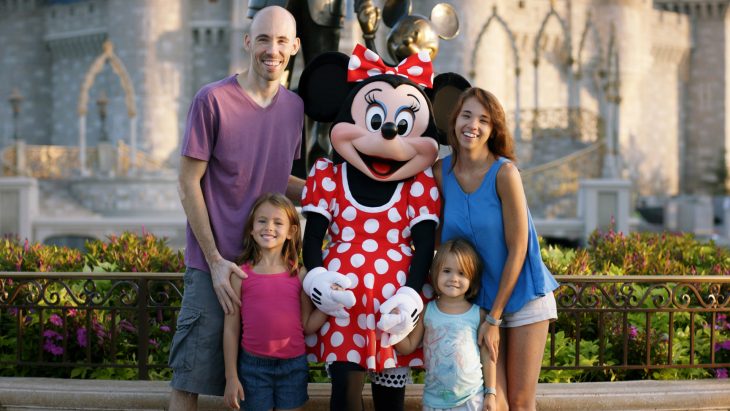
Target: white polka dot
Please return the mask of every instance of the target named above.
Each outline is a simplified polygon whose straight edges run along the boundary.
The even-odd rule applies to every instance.
[[[376,68],[372,68],[366,71],[369,77],[376,76],[382,74],[382,70]]]
[[[410,227],[405,227],[402,232],[402,236],[404,239],[409,238],[411,234]]]
[[[375,328],[375,315],[373,314],[368,314],[367,317],[367,328],[371,330],[374,330]]]
[[[373,356],[369,356],[366,360],[366,365],[368,369],[375,369],[376,364],[375,357]]]
[[[343,227],[341,238],[342,236],[343,241],[349,241],[353,240],[355,236],[355,232],[353,228],[349,227],[345,227],[344,229]]]
[[[305,186],[302,191],[302,195],[301,198],[304,199],[306,198],[307,194],[308,190],[307,192],[307,187]]]
[[[387,299],[393,296],[396,290],[395,286],[393,284],[387,283],[382,289],[382,294],[385,299]]]
[[[337,198],[333,199],[333,203],[334,203],[332,207],[333,211],[333,215],[334,217],[338,217],[340,212],[339,204],[337,203],[336,199]]]
[[[407,217],[410,218],[414,218],[415,216],[415,210],[412,205],[411,207],[410,204],[407,209]]]
[[[357,216],[357,212],[355,208],[351,206],[348,206],[342,213],[342,218],[348,221],[353,221]]]
[[[349,325],[350,321],[350,319],[349,317],[345,318],[337,318],[337,317],[335,318],[335,322],[338,326],[343,327],[345,327]]]
[[[328,177],[326,177],[322,180],[321,184],[324,189],[329,192],[333,192],[336,187],[336,184]]]
[[[397,251],[393,249],[391,249],[387,251],[387,255],[391,260],[396,261],[401,261],[403,258],[403,256]]]
[[[339,243],[337,247],[337,252],[339,253],[343,253],[347,252],[350,248],[351,247],[351,243]]]
[[[377,260],[376,260],[374,265],[375,269],[378,274],[383,274],[387,272],[389,268],[389,266],[388,262],[384,259],[379,259]]]
[[[384,368],[394,368],[396,365],[394,359],[390,358],[384,362]]]
[[[332,258],[334,259],[330,260],[327,266],[327,270],[329,271],[333,271],[338,272],[341,267],[341,261],[337,258]]]
[[[364,53],[364,55],[365,59],[372,62],[376,62],[380,60],[380,56],[376,53],[370,49],[366,49]]]
[[[320,199],[317,205],[318,207],[326,210],[328,207],[328,205],[326,199]]]
[[[378,230],[379,226],[379,223],[377,219],[369,219],[365,222],[364,226],[364,230],[369,233],[374,233]]]
[[[365,257],[361,254],[355,254],[351,256],[350,261],[353,267],[358,268],[362,266],[365,262]]]
[[[332,346],[337,347],[341,345],[344,341],[344,337],[342,333],[338,331],[333,333],[330,339]]]
[[[422,288],[422,292],[424,296],[428,299],[432,299],[434,296],[434,291],[433,287],[429,284],[424,284]]]
[[[309,335],[305,336],[305,345],[310,348],[315,346],[317,342],[317,338],[316,334],[311,334],[313,335]]]
[[[318,359],[316,355],[312,353],[308,354],[307,355],[307,361],[310,362],[318,362]]]
[[[373,298],[373,310],[374,312],[378,312],[380,308],[381,303],[380,303],[379,299],[375,298]]]
[[[417,358],[414,358],[410,360],[409,365],[411,367],[420,367],[424,365],[423,361],[421,359]]]
[[[324,353],[324,344],[320,344],[320,355],[319,353],[320,358],[323,357]]]
[[[355,288],[358,284],[359,283],[359,279],[357,275],[353,273],[349,273],[345,276],[351,281],[351,288]]]
[[[354,55],[352,55],[348,63],[348,68],[349,70],[353,70],[357,69],[361,66],[361,62],[358,56]]]
[[[309,171],[308,177],[313,177],[315,175],[316,169],[319,167],[315,166],[310,169],[310,173]]]
[[[410,257],[412,254],[412,250],[410,247],[406,246],[402,246],[400,249],[403,254]]]
[[[431,61],[430,54],[427,50],[422,50],[418,52],[418,56],[419,60],[425,63],[427,63]]]
[[[402,217],[400,215],[397,209],[393,208],[391,208],[388,212],[388,217],[390,221],[395,223],[396,222],[400,221]]]
[[[359,334],[355,334],[353,337],[353,341],[355,345],[361,348],[365,346],[366,341],[364,337],[363,336]]]
[[[366,314],[359,314],[357,318],[357,323],[359,328],[365,330],[367,327],[367,321]]]
[[[368,296],[364,294],[362,297],[362,305],[365,307],[369,306],[368,305]]]
[[[364,276],[363,282],[366,288],[371,289],[373,288],[374,282],[374,275],[371,273],[369,273]]]
[[[433,168],[429,167],[423,171],[426,176],[432,178],[433,178],[433,174],[432,169]]]
[[[398,282],[401,286],[405,285],[407,277],[405,272],[401,270],[400,272],[399,270],[396,276]]]
[[[424,192],[424,186],[419,182],[415,182],[411,185],[410,192],[411,196],[416,197],[420,197]]]
[[[330,231],[334,234],[336,235],[339,234],[339,226],[336,224],[338,223],[333,223],[330,227]]]
[[[386,236],[389,242],[395,244],[399,243],[399,231],[396,229],[392,229],[388,231]]]
[[[368,239],[363,242],[362,245],[363,250],[364,250],[368,252],[373,252],[377,250],[378,248],[378,242],[373,239]]]
[[[407,73],[412,76],[420,76],[424,71],[422,67],[418,66],[412,66],[407,69]]]
[[[437,201],[439,198],[439,192],[437,187],[432,187],[430,190],[430,195],[433,201]]]
[[[328,353],[326,360],[325,358],[325,362],[333,362],[337,360],[337,357],[335,353],[330,353],[329,355]]]
[[[320,335],[322,336],[326,335],[329,330],[330,326],[330,324],[329,322],[325,322],[325,324],[321,327],[320,331]]]
[[[328,247],[327,249],[323,250],[322,257],[322,258],[324,261],[327,257],[330,251],[330,250]]]
[[[419,208],[419,215],[422,216],[426,216],[432,214],[427,206],[423,206]]]
[[[347,353],[347,357],[348,361],[359,364],[361,358],[360,354],[356,351],[355,350],[351,350]]]

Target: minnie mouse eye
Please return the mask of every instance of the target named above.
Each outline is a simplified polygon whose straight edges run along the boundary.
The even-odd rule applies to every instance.
[[[399,112],[395,120],[397,131],[399,135],[404,136],[408,135],[412,129],[414,121],[414,115],[412,111],[408,110],[404,110]]]
[[[383,108],[377,105],[372,105],[367,109],[366,114],[366,125],[369,131],[372,132],[378,131],[382,126],[385,115]]]

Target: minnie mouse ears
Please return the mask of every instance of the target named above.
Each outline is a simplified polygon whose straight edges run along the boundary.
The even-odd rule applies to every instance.
[[[333,122],[340,111],[352,109],[348,106],[348,97],[353,90],[363,84],[369,82],[369,78],[359,82],[348,81],[348,64],[351,58],[340,52],[327,52],[319,55],[306,66],[300,77],[298,92],[304,103],[305,113],[311,118],[317,121],[326,122]],[[433,136],[442,144],[445,144],[449,118],[461,92],[470,87],[469,81],[455,73],[445,73],[434,77],[433,87],[423,89],[424,93],[432,104],[432,112],[437,130],[437,136]],[[417,84],[398,75],[404,81],[410,82],[418,88]],[[373,80],[382,79],[383,75],[372,77]]]

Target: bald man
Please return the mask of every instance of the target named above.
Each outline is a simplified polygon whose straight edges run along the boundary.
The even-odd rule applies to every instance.
[[[290,175],[293,160],[299,157],[304,115],[302,100],[280,84],[289,59],[298,52],[300,45],[293,16],[282,7],[272,6],[260,10],[253,19],[249,32],[244,35],[243,42],[250,55],[250,63],[247,71],[204,86],[196,95],[189,110],[181,153],[179,176],[179,195],[188,220],[185,259],[186,266],[184,296],[170,353],[170,365],[173,370],[170,410],[196,410],[198,394],[223,396],[225,387],[225,379],[222,340],[224,314],[232,312],[234,305],[240,305],[240,296],[233,291],[230,281],[231,275],[246,276],[234,261],[242,251],[244,225],[253,202],[262,194],[268,192],[284,193],[293,200],[299,201],[304,182]]]

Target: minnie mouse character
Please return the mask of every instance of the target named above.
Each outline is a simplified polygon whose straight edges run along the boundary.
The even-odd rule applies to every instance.
[[[469,86],[467,81],[451,72],[433,78],[430,57],[426,51],[412,55],[396,67],[388,67],[377,54],[358,44],[351,58],[339,53],[322,53],[306,67],[300,79],[299,92],[304,101],[306,113],[316,121],[333,122],[329,136],[334,150],[333,160],[319,159],[309,173],[301,202],[307,219],[304,237],[304,264],[310,270],[304,282],[304,289],[319,309],[333,316],[316,335],[306,338],[316,360],[328,363],[332,384],[331,409],[358,409],[362,406],[361,393],[366,370],[370,372],[375,409],[402,409],[408,367],[423,365],[421,352],[405,356],[398,355],[392,347],[412,330],[423,308],[422,296],[430,298],[433,289],[424,282],[433,256],[436,229],[441,208],[439,193],[431,169],[438,155],[439,132],[433,117],[433,106],[450,110],[459,91]],[[322,252],[325,234],[328,240]]]

